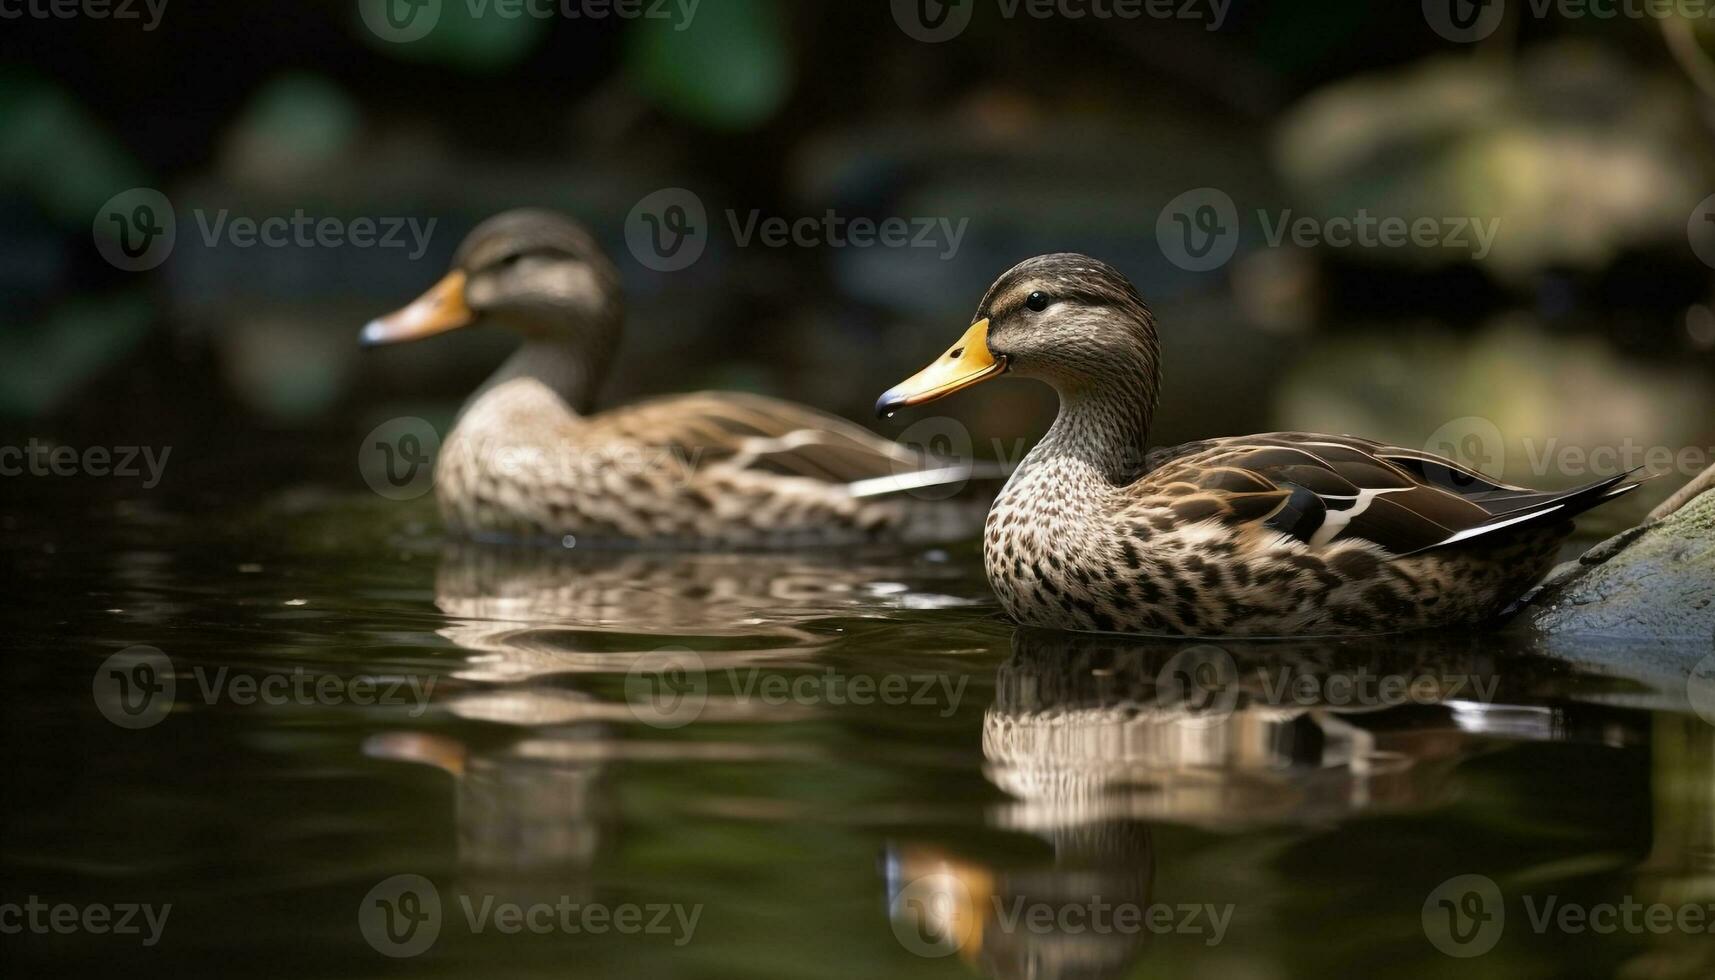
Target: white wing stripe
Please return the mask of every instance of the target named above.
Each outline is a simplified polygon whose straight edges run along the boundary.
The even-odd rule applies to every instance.
[[[1503,521],[1484,524],[1465,529],[1438,543],[1435,547],[1450,545],[1475,536],[1492,532],[1515,524],[1545,516],[1563,508],[1565,504],[1556,504],[1550,507],[1529,512]]]

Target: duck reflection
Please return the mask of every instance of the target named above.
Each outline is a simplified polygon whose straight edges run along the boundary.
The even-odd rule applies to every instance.
[[[475,654],[464,676],[475,680],[509,680],[550,674],[611,670],[629,647],[649,649],[679,638],[722,638],[723,658],[741,660],[804,654],[832,639],[805,627],[818,619],[897,608],[943,608],[974,604],[978,599],[955,593],[970,582],[936,550],[909,559],[856,552],[746,553],[663,553],[495,548],[465,545],[446,550],[435,582],[437,606],[452,619],[439,634]]]
[[[604,835],[601,783],[607,768],[602,758],[585,751],[602,739],[593,725],[559,731],[544,739],[525,740],[495,751],[478,750],[454,738],[415,732],[391,733],[370,738],[364,749],[372,757],[431,765],[451,775],[459,868],[464,879],[477,891],[489,891],[515,898],[533,897],[541,888],[577,901],[588,901],[589,873]]]
[[[996,977],[1122,976],[1164,929],[1094,931],[1072,918],[1041,928],[1024,927],[1004,914],[1021,899],[1081,910],[1132,903],[1181,924],[1184,906],[1155,895],[1151,828],[1166,823],[1222,832],[1268,827],[1325,826],[1363,813],[1434,806],[1454,796],[1459,762],[1504,740],[1580,740],[1618,746],[1647,741],[1647,714],[1555,698],[1565,670],[1487,634],[1402,636],[1344,640],[1197,643],[1023,629],[1014,634],[1011,655],[998,669],[994,701],[985,715],[981,736],[985,776],[1009,798],[988,811],[989,826],[1046,842],[1052,857],[972,856],[964,845],[911,842],[888,847],[888,892],[895,933],[908,947],[918,934]],[[1224,904],[1211,903],[1192,939],[1212,936]]]
[[[983,748],[989,779],[1016,799],[996,815],[1001,826],[1026,830],[1114,818],[1164,820],[1227,828],[1283,822],[1315,823],[1373,807],[1431,804],[1445,796],[1447,775],[1466,740],[1455,725],[1428,725],[1417,709],[1447,704],[1480,712],[1493,707],[1500,680],[1493,661],[1480,647],[1389,640],[1387,646],[1356,643],[1224,643],[1219,645],[1020,631],[997,679],[995,702],[984,719]],[[1379,730],[1365,721],[1396,708],[1401,724]]]
[[[1152,904],[1154,869],[1152,838],[1148,828],[1139,822],[1101,821],[1040,831],[1044,854],[1028,862],[1012,859],[1005,868],[955,855],[950,849],[930,844],[890,845],[885,870],[890,914],[896,939],[911,952],[932,957],[954,952],[985,975],[1000,977],[1117,977],[1127,975],[1152,935],[1175,910]]]
[[[449,619],[438,631],[465,654],[440,704],[458,720],[503,727],[481,736],[396,732],[371,738],[364,748],[371,757],[431,765],[452,776],[459,865],[466,876],[483,878],[488,890],[509,895],[539,879],[563,890],[584,879],[610,831],[603,780],[614,760],[653,758],[723,760],[791,757],[794,745],[676,738],[669,742],[635,737],[663,716],[633,711],[632,668],[682,641],[699,646],[693,669],[712,672],[740,664],[809,662],[836,634],[812,629],[816,619],[896,608],[934,608],[972,602],[936,588],[970,581],[933,552],[914,558],[871,559],[863,555],[578,552],[458,545],[445,550],[436,578],[436,604]],[[805,708],[710,697],[697,701],[696,721],[786,722],[802,718]]]

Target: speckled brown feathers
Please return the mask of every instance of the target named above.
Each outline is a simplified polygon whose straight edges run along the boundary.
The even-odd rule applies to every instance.
[[[435,486],[448,527],[466,536],[510,540],[570,541],[580,546],[627,544],[697,548],[788,547],[856,542],[946,540],[975,532],[984,508],[982,499],[924,500],[905,493],[859,496],[852,488],[866,479],[884,482],[924,466],[923,459],[844,420],[759,395],[708,392],[662,398],[586,417],[571,413],[557,393],[526,377],[487,390],[466,411],[438,457]]]
[[[1184,635],[1295,635],[1393,631],[1492,618],[1544,573],[1571,525],[1563,519],[1479,536],[1464,544],[1409,553],[1437,526],[1443,538],[1493,517],[1479,507],[1440,499],[1456,492],[1418,484],[1375,494],[1368,508],[1354,515],[1366,493],[1335,494],[1344,478],[1335,467],[1285,461],[1298,453],[1265,456],[1258,443],[1322,442],[1326,437],[1286,434],[1211,441],[1152,470],[1130,485],[1113,486],[1076,461],[1030,461],[995,503],[986,527],[985,552],[989,577],[1004,606],[1019,621],[1081,630]],[[1412,480],[1376,457],[1370,482]],[[1288,481],[1291,476],[1325,488],[1318,492]],[[1436,524],[1436,516],[1466,521],[1450,527]]]
[[[971,469],[955,470],[834,416],[757,395],[709,392],[664,398],[590,415],[590,407],[615,349],[624,316],[617,272],[583,227],[554,212],[521,209],[493,217],[467,236],[446,279],[416,304],[366,327],[365,342],[386,344],[485,321],[503,325],[524,338],[519,349],[465,405],[436,462],[436,490],[446,522],[453,533],[483,539],[544,540],[567,545],[647,544],[680,547],[773,547],[869,541],[932,541],[968,536],[979,527],[984,499],[940,484],[963,485]]]
[[[989,579],[1008,614],[1025,624],[1090,631],[1186,635],[1310,635],[1383,632],[1476,622],[1495,616],[1545,573],[1575,514],[1632,488],[1623,475],[1558,494],[1507,486],[1433,454],[1354,438],[1290,432],[1213,440],[1147,453],[1144,448],[1160,385],[1155,319],[1123,275],[1087,255],[1059,254],[1030,259],[1004,274],[987,293],[973,322],[987,321],[987,354],[1016,374],[1046,381],[1060,393],[1061,413],[997,498],[985,526],[985,558]]]

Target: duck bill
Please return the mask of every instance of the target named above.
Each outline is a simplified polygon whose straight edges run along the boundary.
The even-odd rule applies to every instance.
[[[361,344],[371,347],[420,339],[469,325],[475,318],[465,299],[466,273],[455,270],[406,307],[367,324],[360,335]]]
[[[924,369],[883,394],[877,403],[877,415],[890,416],[900,409],[929,403],[1001,374],[1007,369],[1006,358],[993,355],[986,344],[990,321],[985,318],[971,326],[966,332],[947,352]]]

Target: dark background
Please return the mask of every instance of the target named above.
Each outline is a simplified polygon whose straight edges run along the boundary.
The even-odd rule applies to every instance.
[[[0,21],[0,426],[8,440],[175,446],[163,493],[242,498],[264,480],[311,473],[337,487],[362,485],[351,458],[362,432],[401,413],[444,421],[503,354],[509,339],[475,330],[398,350],[359,352],[357,328],[436,281],[463,232],[490,213],[525,203],[565,209],[594,227],[623,270],[633,316],[607,400],[706,386],[763,390],[865,420],[877,393],[947,346],[994,277],[1021,257],[1049,250],[1083,250],[1120,266],[1158,309],[1167,349],[1165,400],[1155,442],[1281,427],[1348,432],[1441,449],[1458,448],[1471,416],[1500,433],[1507,476],[1551,486],[1602,475],[1562,464],[1565,446],[1692,450],[1681,470],[1709,464],[1715,348],[1710,272],[1687,239],[1698,204],[1713,190],[1710,22],[1544,17],[1515,1],[1492,37],[1464,45],[1437,36],[1419,4],[1233,2],[1218,32],[1201,20],[1002,17],[999,0],[976,0],[969,29],[945,44],[912,40],[883,1],[701,0],[688,30],[657,20],[470,17],[465,0],[449,0],[429,39],[392,45],[366,29],[354,2],[170,3],[158,26],[80,18]],[[1494,251],[1480,259],[1458,249],[1269,246],[1255,212],[1280,215],[1468,216],[1502,221]],[[843,216],[969,219],[959,250],[737,247],[724,214],[817,218],[830,207]],[[437,219],[426,255],[398,249],[205,246],[193,213],[288,217],[298,208],[315,217]],[[652,272],[626,250],[624,221],[640,199],[664,186],[691,189],[713,219],[707,254],[685,271]],[[160,268],[129,274],[102,261],[91,232],[105,201],[136,185],[162,190],[177,209],[179,242]],[[1234,260],[1207,273],[1177,268],[1157,245],[1156,219],[1178,194],[1214,186],[1236,201],[1242,234]],[[988,386],[944,407],[974,429],[979,449],[1040,433],[1053,407],[1048,391],[1012,383]]]

